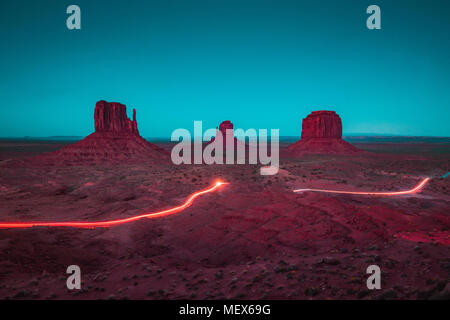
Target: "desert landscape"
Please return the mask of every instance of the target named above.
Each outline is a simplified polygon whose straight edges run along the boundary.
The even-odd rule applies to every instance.
[[[0,298],[5,299],[449,299],[450,251],[450,177],[444,177],[450,170],[450,138],[390,138],[352,137],[343,141],[341,119],[334,113],[318,113],[309,117],[300,141],[282,142],[280,149],[280,171],[274,176],[259,175],[260,165],[173,165],[169,159],[173,142],[149,143],[139,135],[135,112],[133,121],[126,117],[125,106],[99,101],[95,113],[95,133],[80,141],[13,139],[0,140],[0,223],[40,221],[101,221],[125,218],[178,206],[195,192],[210,187],[219,179],[228,183],[213,192],[198,197],[191,206],[176,214],[155,219],[145,219],[106,228],[37,227],[0,229]],[[296,188],[312,188],[348,191],[392,192],[411,189],[427,176],[430,180],[420,192],[397,196],[377,196],[305,192],[293,193]],[[68,265],[80,265],[82,276],[82,290],[68,290],[66,286]],[[374,264],[381,267],[381,290],[368,290],[366,268]]]

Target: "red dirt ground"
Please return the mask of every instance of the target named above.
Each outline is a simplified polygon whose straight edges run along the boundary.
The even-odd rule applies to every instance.
[[[410,144],[395,145],[395,153],[386,153],[392,146],[358,143],[358,148],[377,152],[345,156],[310,155],[299,158],[282,158],[280,172],[274,176],[259,176],[259,165],[191,165],[153,164],[149,161],[131,164],[68,166],[28,166],[13,159],[38,153],[40,149],[26,150],[27,141],[8,143],[5,152],[0,145],[0,221],[72,220],[101,220],[124,217],[178,205],[191,193],[209,186],[215,179],[220,178],[231,183],[220,190],[197,199],[193,206],[178,214],[160,219],[146,220],[106,229],[37,228],[18,230],[0,229],[0,298],[11,299],[350,299],[411,299],[448,298],[450,267],[450,179],[439,178],[450,169],[450,153],[446,152],[424,152],[424,144],[420,145],[420,151]],[[344,190],[394,191],[412,188],[425,176],[433,178],[421,193],[393,198],[309,193],[296,194],[291,191],[296,188],[324,188]],[[69,291],[66,287],[66,268],[73,264],[80,266],[82,274],[82,290]],[[368,291],[366,285],[366,268],[373,263],[381,267],[382,290]],[[34,146],[47,151],[48,143],[33,142]],[[170,151],[170,145],[161,145]]]

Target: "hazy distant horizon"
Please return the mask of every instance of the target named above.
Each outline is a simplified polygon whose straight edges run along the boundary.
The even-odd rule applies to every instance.
[[[400,138],[423,139],[450,139],[450,136],[422,136],[400,135],[385,134],[375,133],[343,133],[343,139],[350,138],[356,138],[360,137],[365,138]],[[69,141],[78,141],[83,139],[90,134],[83,136],[75,135],[61,136],[63,135],[47,136],[0,136],[0,140],[17,140],[21,139],[40,140]],[[152,136],[143,136],[143,138],[150,141],[170,141],[170,137]],[[299,140],[301,135],[296,136],[286,135],[281,135],[278,140],[282,141]]]

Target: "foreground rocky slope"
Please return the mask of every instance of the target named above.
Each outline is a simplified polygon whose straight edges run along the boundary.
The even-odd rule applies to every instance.
[[[0,215],[3,221],[60,220],[104,220],[124,217],[180,205],[191,192],[208,187],[217,177],[231,183],[219,191],[200,198],[190,207],[179,214],[159,219],[141,221],[106,229],[37,228],[20,230],[0,230],[0,298],[17,299],[227,299],[441,299],[449,296],[448,279],[450,271],[450,256],[449,237],[450,179],[441,178],[448,168],[450,159],[447,154],[434,153],[426,155],[393,155],[311,156],[282,159],[280,171],[276,176],[261,176],[256,165],[180,165],[139,163],[133,164],[42,167],[0,167]],[[412,188],[423,176],[433,177],[430,183],[420,194],[390,198],[310,193],[294,194],[292,189],[306,187],[351,190],[393,191]],[[82,290],[69,291],[66,287],[66,267],[73,264],[79,265],[82,272]],[[373,264],[380,266],[382,274],[382,290],[368,291],[366,268]]]

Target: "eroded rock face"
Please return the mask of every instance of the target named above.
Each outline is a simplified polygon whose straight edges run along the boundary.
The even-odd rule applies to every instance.
[[[127,133],[131,133],[139,135],[137,127],[136,116],[136,111],[137,110],[133,109],[133,120],[130,120],[127,116],[126,110],[126,106],[122,104],[114,102],[110,103],[103,100],[97,102],[94,113],[95,129],[96,132],[106,132]]]
[[[315,111],[303,119],[302,126],[301,140],[287,147],[287,151],[292,155],[297,156],[301,156],[305,154],[353,154],[361,151],[352,145],[342,139],[342,125],[341,118],[337,115],[335,111]]]
[[[342,125],[341,118],[337,115],[335,111],[315,111],[302,120],[302,128],[301,139],[316,138],[335,138],[342,139]]]
[[[82,140],[74,144],[64,147],[57,151],[35,157],[32,162],[52,165],[61,164],[69,164],[67,165],[94,163],[116,162],[125,163],[131,161],[142,161],[159,162],[164,163],[170,161],[169,153],[163,149],[147,141],[139,135],[136,118],[136,110],[133,110],[133,121],[127,117],[126,106],[120,103],[112,102],[110,103],[102,100],[96,103],[94,114],[95,132],[91,134]]]

